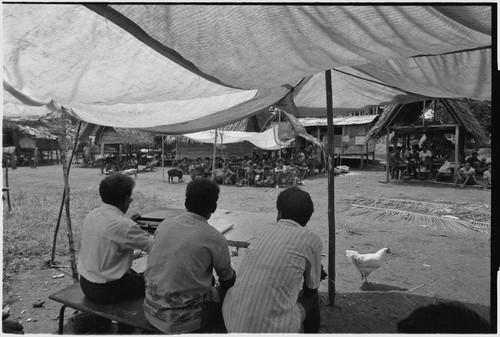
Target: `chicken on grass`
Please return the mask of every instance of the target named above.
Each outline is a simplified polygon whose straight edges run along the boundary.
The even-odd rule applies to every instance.
[[[361,274],[363,283],[368,283],[367,278],[375,269],[378,269],[385,260],[387,255],[391,253],[390,248],[383,248],[375,253],[367,254],[360,254],[356,251],[350,250],[346,250],[346,255],[351,263],[355,265],[358,270]]]

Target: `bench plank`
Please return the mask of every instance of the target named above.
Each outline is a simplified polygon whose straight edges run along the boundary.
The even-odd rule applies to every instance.
[[[76,283],[49,296],[50,299],[63,304],[60,314],[59,333],[62,334],[62,325],[64,318],[64,311],[65,307],[70,307],[86,313],[101,317],[138,328],[149,332],[162,333],[147,321],[144,314],[143,305],[144,297],[138,297],[117,303],[109,304],[102,304],[94,302],[86,298],[81,289],[79,283]]]

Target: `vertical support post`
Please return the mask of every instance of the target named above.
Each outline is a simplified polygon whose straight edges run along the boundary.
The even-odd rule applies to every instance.
[[[5,162],[5,184],[7,196],[8,208],[9,212],[11,211],[10,192],[9,188],[8,173],[8,162],[7,157],[6,155],[2,153],[3,158],[4,156]]]
[[[389,127],[386,127],[386,183],[390,182],[390,162],[389,145],[390,139],[389,141],[390,136],[390,132]]]
[[[65,204],[67,208],[66,212],[67,216],[68,226],[69,231],[67,234],[69,239],[70,249],[70,257],[72,270],[74,278],[78,279],[76,269],[76,259],[73,259],[74,255],[73,238],[71,226],[71,220],[69,210],[69,205],[70,201],[69,194],[70,189],[69,186],[69,174],[73,157],[76,151],[77,143],[78,138],[81,130],[82,121],[80,121],[76,134],[74,142],[73,150],[70,157],[69,162],[66,162],[65,152],[61,154],[61,162],[63,166],[63,174],[65,186],[63,190],[63,194],[59,212],[53,240],[53,244],[51,256],[51,265],[53,266],[55,262],[55,251],[56,247],[57,235],[60,225],[62,214]],[[64,151],[66,149],[61,149]]]
[[[164,155],[164,134],[162,134],[162,181],[164,181],[164,175],[165,171],[164,162],[165,162]]]
[[[121,160],[122,162],[121,158],[122,159],[123,148],[122,144],[119,144],[119,151],[117,160],[118,168],[119,169],[120,169],[122,165]]]
[[[327,70],[325,73],[326,91],[327,123],[328,140],[327,149],[327,157],[328,187],[328,226],[329,230],[328,253],[328,293],[330,305],[333,305],[335,300],[335,254],[336,250],[335,233],[335,221],[334,204],[335,200],[334,189],[334,169],[333,165],[334,155],[334,136],[333,113],[333,102],[331,76],[331,70]]]
[[[456,125],[455,130],[455,167],[453,171],[453,181],[455,185],[457,182],[457,173],[460,167],[459,158],[459,139],[460,133],[459,125]]]
[[[33,167],[36,168],[37,168],[38,164],[38,158],[39,154],[38,153],[38,147],[35,147],[34,152],[33,163]]]
[[[212,168],[212,170],[211,177],[213,181],[215,177],[215,167],[216,158],[217,140],[217,127],[215,130],[214,144],[213,155]]]
[[[280,160],[282,158],[281,147],[281,142],[280,135],[279,131],[281,123],[281,113],[279,109],[276,109],[278,113],[278,132],[279,148],[279,152],[278,152]]]

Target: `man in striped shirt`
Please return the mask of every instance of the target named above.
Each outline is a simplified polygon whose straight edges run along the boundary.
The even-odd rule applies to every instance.
[[[320,316],[317,290],[320,284],[322,243],[318,236],[305,227],[315,209],[309,194],[297,187],[291,187],[280,193],[277,200],[278,221],[259,234],[249,247],[239,269],[239,276],[233,288],[229,289],[223,304],[223,317],[229,333],[299,333],[302,325],[305,333],[315,333],[319,331]]]

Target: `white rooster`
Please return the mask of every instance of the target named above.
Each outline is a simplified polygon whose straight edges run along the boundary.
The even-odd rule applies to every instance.
[[[354,264],[361,274],[363,283],[368,283],[367,278],[371,272],[380,267],[382,263],[385,259],[387,254],[390,254],[391,252],[389,248],[383,248],[375,253],[367,254],[360,254],[356,251],[350,250],[346,250],[346,255],[351,263]]]

